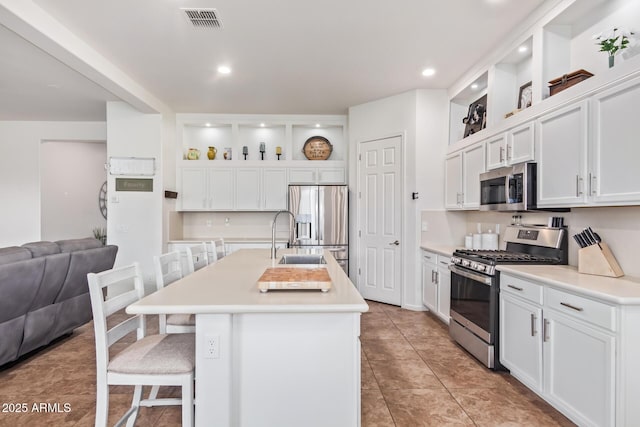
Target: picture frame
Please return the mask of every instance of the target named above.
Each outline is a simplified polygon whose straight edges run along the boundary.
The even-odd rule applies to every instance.
[[[524,109],[530,107],[532,103],[532,80],[520,87],[519,91],[517,107],[519,109]]]
[[[487,96],[486,94],[470,104],[466,117],[462,120],[465,125],[464,135],[463,138],[475,133],[485,128],[487,119],[486,116]]]

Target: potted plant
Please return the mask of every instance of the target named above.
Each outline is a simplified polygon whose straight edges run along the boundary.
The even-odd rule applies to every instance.
[[[635,40],[631,37],[635,34],[628,30],[621,28],[615,28],[593,35],[593,39],[598,41],[596,44],[600,46],[600,51],[608,52],[609,64],[610,69],[614,64],[614,57],[617,53],[626,48],[635,44]]]
[[[93,230],[93,234],[94,238],[101,241],[103,245],[106,245],[107,237],[106,228],[99,227],[95,227]]]

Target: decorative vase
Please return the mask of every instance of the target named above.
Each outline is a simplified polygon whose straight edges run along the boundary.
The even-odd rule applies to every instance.
[[[189,148],[187,152],[187,156],[186,156],[188,160],[198,160],[200,155],[200,151],[197,149],[193,148]]]
[[[609,68],[612,68],[614,65],[614,58],[616,58],[612,55],[611,55],[609,56],[608,57],[608,62]]]
[[[215,147],[211,146],[208,148],[207,156],[209,160],[214,160],[217,152],[217,150]]]

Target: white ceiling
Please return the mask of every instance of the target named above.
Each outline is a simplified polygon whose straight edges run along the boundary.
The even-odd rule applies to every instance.
[[[395,2],[378,0],[244,0],[22,0],[32,1],[175,112],[342,114],[351,106],[417,88],[448,88],[506,37],[518,32],[518,25],[546,0],[404,0]],[[0,120],[104,120],[104,102],[116,97],[0,25]],[[196,29],[185,19],[181,7],[201,7],[216,8],[223,22],[223,28],[210,30]],[[217,76],[216,68],[224,63],[234,70],[229,76]],[[436,68],[436,74],[430,78],[423,77],[420,72],[427,67]]]

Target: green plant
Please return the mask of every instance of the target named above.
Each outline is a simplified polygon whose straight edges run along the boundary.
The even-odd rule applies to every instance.
[[[107,237],[107,233],[106,228],[99,227],[95,227],[93,230],[93,234],[94,238],[101,241],[103,245],[106,245]]]
[[[614,56],[617,52],[635,44],[635,41],[632,37],[635,33],[622,28],[615,28],[593,35],[593,39],[598,41],[596,44],[600,46],[600,51],[608,52],[609,56]]]

